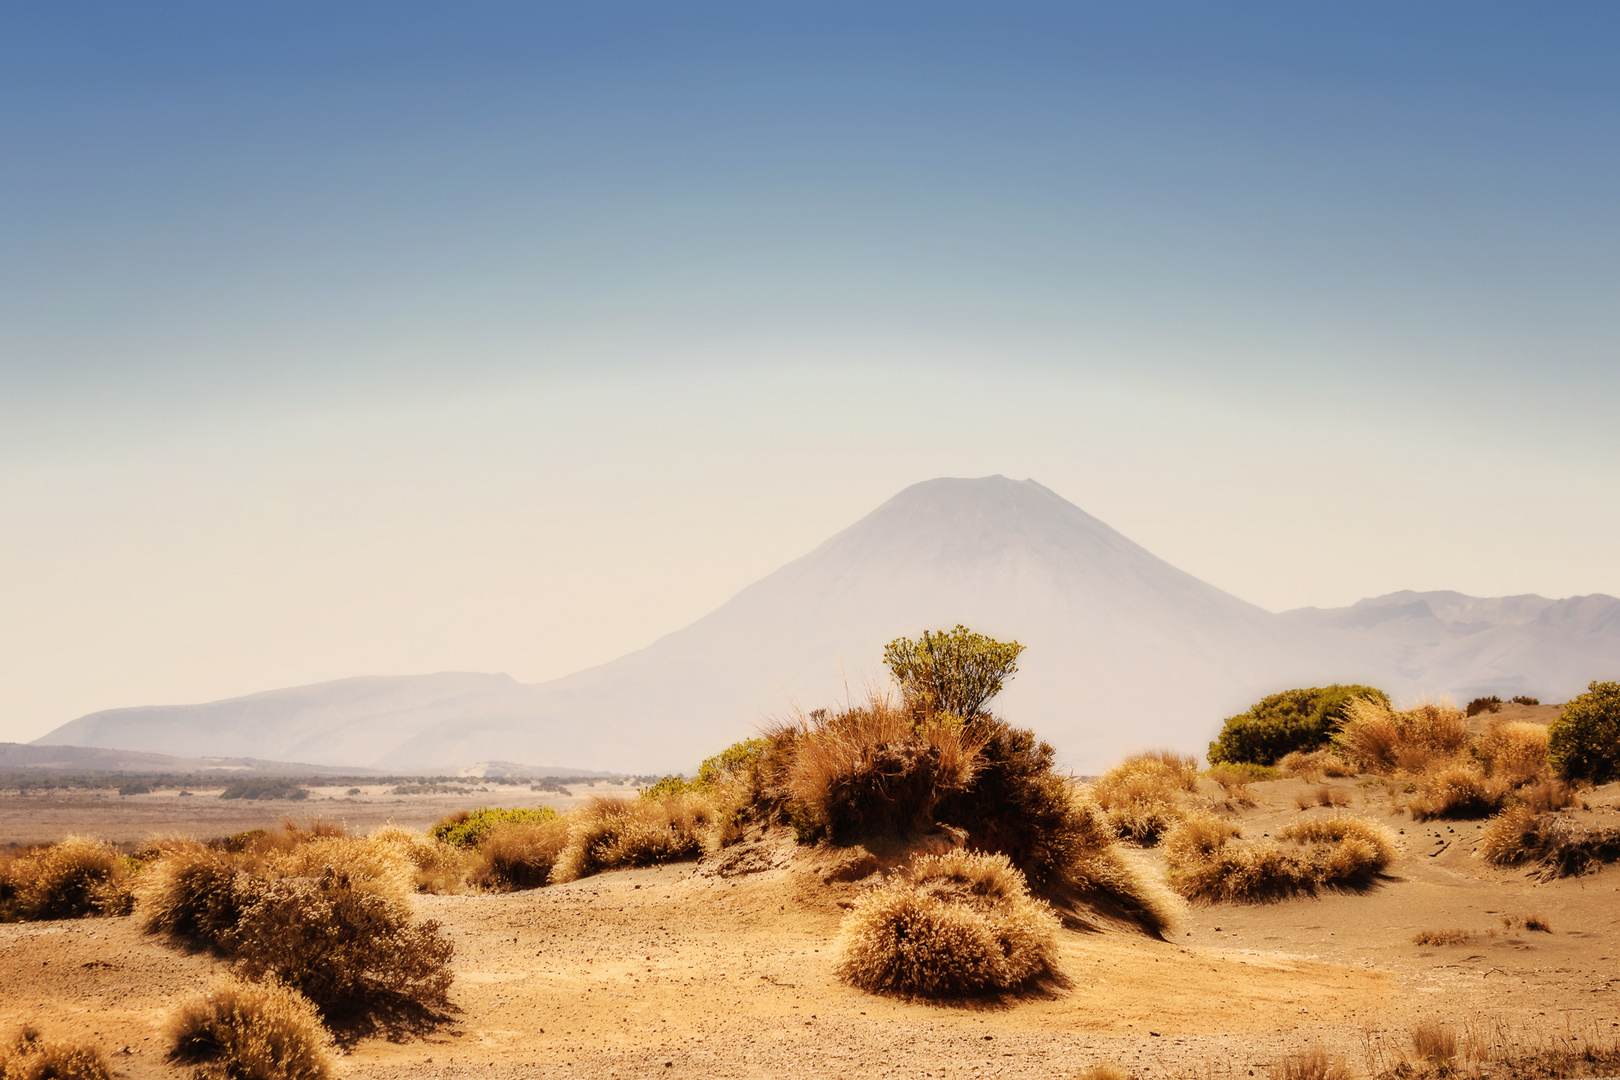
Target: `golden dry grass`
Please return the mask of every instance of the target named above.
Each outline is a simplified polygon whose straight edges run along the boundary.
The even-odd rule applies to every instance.
[[[46,1039],[36,1027],[26,1025],[16,1030],[0,1047],[0,1080],[111,1080],[112,1074],[105,1058],[97,1047],[85,1042]]]
[[[835,949],[834,971],[841,979],[869,992],[936,998],[1003,993],[1019,989],[1054,974],[1055,936],[1060,924],[1048,906],[1029,893],[1022,874],[1003,856],[957,850],[944,855],[917,857],[905,871],[859,899],[842,922]]]
[[[1474,932],[1459,928],[1455,929],[1421,931],[1412,938],[1413,943],[1419,946],[1445,946],[1466,944],[1472,942],[1476,936]]]
[[[1448,701],[1432,702],[1425,701],[1405,711],[1394,711],[1371,699],[1355,698],[1346,704],[1344,724],[1334,738],[1334,749],[1344,760],[1364,771],[1383,773],[1419,773],[1429,770],[1436,762],[1455,758],[1468,747],[1470,737],[1463,714]]]
[[[6,857],[0,864],[0,921],[50,920],[128,914],[133,904],[125,861],[106,844],[86,837],[70,836],[55,844]]]
[[[1163,844],[1172,887],[1189,899],[1202,901],[1264,902],[1324,887],[1355,888],[1364,886],[1396,858],[1394,835],[1382,825],[1346,815],[1296,822],[1281,830],[1274,842],[1243,842],[1238,827],[1213,815],[1195,812],[1170,832]]]
[[[1510,788],[1503,782],[1489,779],[1475,769],[1457,764],[1420,780],[1418,793],[1408,802],[1407,807],[1414,821],[1425,821],[1439,818],[1456,820],[1488,817],[1499,810],[1510,793]]]
[[[327,1080],[332,1074],[332,1040],[312,1003],[294,990],[274,984],[253,985],[231,980],[216,983],[207,993],[181,1004],[169,1018],[166,1028],[169,1061],[193,1066],[196,1075],[207,1080]]]
[[[1505,781],[1516,788],[1547,774],[1548,766],[1548,735],[1546,726],[1534,723],[1493,721],[1475,743],[1473,749],[1487,776]]]
[[[515,822],[499,825],[490,830],[479,840],[466,879],[476,887],[493,891],[502,891],[535,888],[548,884],[555,866],[568,844],[572,823],[566,818],[554,818],[550,820]]]
[[[1093,797],[1117,835],[1140,844],[1152,845],[1183,816],[1185,796],[1196,790],[1197,777],[1196,762],[1192,757],[1162,750],[1134,754],[1101,776],[1092,787]]]
[[[612,869],[652,865],[696,857],[705,851],[708,835],[717,825],[718,814],[711,798],[705,794],[690,792],[656,799],[598,798],[564,819],[567,824],[567,839],[550,871],[550,882],[563,883]]]
[[[1270,1080],[1349,1080],[1352,1075],[1343,1056],[1331,1058],[1323,1048],[1316,1046],[1303,1051],[1288,1055],[1269,1069],[1267,1074]]]
[[[1354,768],[1326,749],[1318,749],[1310,751],[1292,751],[1277,762],[1277,767],[1285,776],[1303,779],[1314,784],[1323,777],[1340,778],[1357,775]]]

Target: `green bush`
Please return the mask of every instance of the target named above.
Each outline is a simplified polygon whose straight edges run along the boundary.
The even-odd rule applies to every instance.
[[[1372,699],[1389,708],[1390,700],[1382,690],[1357,684],[1335,684],[1327,687],[1291,690],[1266,697],[1242,714],[1227,719],[1218,738],[1209,745],[1208,756],[1211,765],[1220,763],[1273,765],[1282,757],[1293,751],[1308,751],[1325,746],[1343,720],[1347,703],[1356,698]]]
[[[251,800],[285,800],[300,801],[308,798],[309,790],[286,780],[260,779],[239,781],[229,784],[219,798],[230,800],[240,799]]]
[[[968,721],[976,717],[989,699],[999,693],[1007,679],[1017,672],[1017,657],[1025,648],[1016,641],[1003,643],[958,625],[952,631],[924,632],[919,640],[900,637],[887,644],[883,658],[903,693],[907,707],[919,707],[926,713],[945,713]]]
[[[1512,697],[1510,701],[1515,704],[1527,706],[1536,706],[1540,705],[1539,699],[1534,697],[1521,695]]]
[[[430,834],[433,838],[460,848],[476,847],[485,834],[500,825],[523,823],[542,823],[558,817],[556,811],[547,807],[510,809],[495,807],[458,812],[443,819],[432,827]]]
[[[638,793],[640,797],[650,799],[660,799],[671,796],[676,796],[699,790],[698,784],[694,781],[690,781],[679,775],[666,775],[647,787],[640,788]]]
[[[1566,703],[1561,716],[1548,727],[1549,765],[1566,780],[1585,779],[1601,785],[1620,777],[1620,683],[1592,681],[1586,692]]]

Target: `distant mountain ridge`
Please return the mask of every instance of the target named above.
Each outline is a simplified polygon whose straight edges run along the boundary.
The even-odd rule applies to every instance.
[[[704,618],[616,661],[531,687],[501,675],[449,674],[383,679],[351,679],[202,705],[111,710],[74,720],[39,741],[194,754],[230,753],[404,771],[444,771],[475,761],[522,761],[642,773],[684,770],[799,702],[807,708],[840,701],[882,674],[879,661],[886,640],[958,623],[1027,645],[1019,672],[995,708],[1053,742],[1067,765],[1097,771],[1133,748],[1162,745],[1201,751],[1225,717],[1275,689],[1337,681],[1375,682],[1395,694],[1525,692],[1558,699],[1620,669],[1620,601],[1599,595],[1555,601],[1523,596],[1484,601],[1451,593],[1398,593],[1339,609],[1269,613],[1173,567],[1038,483],[997,478],[941,479],[913,485],[806,555],[751,585]]]

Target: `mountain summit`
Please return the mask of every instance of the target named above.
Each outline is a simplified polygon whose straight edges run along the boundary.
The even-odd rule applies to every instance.
[[[913,485],[807,554],[748,587],[704,618],[618,660],[541,685],[525,686],[498,676],[447,675],[331,683],[205,705],[116,710],[80,718],[38,741],[166,753],[257,756],[420,772],[491,760],[651,773],[686,769],[790,708],[839,704],[885,676],[879,661],[886,641],[959,624],[1026,645],[1018,673],[992,708],[1052,742],[1068,766],[1097,772],[1131,750],[1159,745],[1200,752],[1224,718],[1276,689],[1338,681],[1369,682],[1396,694],[1524,692],[1563,696],[1620,666],[1620,601],[1598,595],[1553,602],[1538,597],[1480,600],[1446,593],[1398,594],[1343,609],[1272,614],[1180,571],[1038,483],[997,477],[934,480]]]

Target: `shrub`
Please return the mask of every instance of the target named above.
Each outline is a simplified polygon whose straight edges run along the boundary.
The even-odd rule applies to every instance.
[[[1017,657],[1025,648],[1017,642],[1000,642],[958,624],[952,631],[923,632],[920,639],[896,638],[885,647],[884,661],[899,686],[907,706],[918,708],[924,715],[947,714],[966,721],[977,717],[988,700],[996,695],[1017,670]]]
[[[1469,734],[1461,713],[1445,702],[1422,702],[1407,711],[1395,712],[1386,705],[1367,698],[1355,698],[1346,703],[1344,720],[1333,740],[1334,748],[1342,758],[1366,771],[1421,773],[1441,761],[1448,761],[1458,756],[1469,744]]]
[[[1542,725],[1526,722],[1509,722],[1493,721],[1474,745],[1473,753],[1489,777],[1503,779],[1516,786],[1527,783],[1548,770],[1548,729]]]
[[[844,980],[867,991],[926,997],[968,996],[1017,990],[1053,973],[1054,941],[1059,922],[1046,905],[1029,894],[1023,877],[1004,856],[959,851],[916,859],[905,872],[859,899],[843,921],[836,947],[835,973]]]
[[[132,909],[133,897],[128,887],[126,862],[106,844],[83,837],[71,836],[55,844],[13,856],[0,865],[0,921],[51,920],[126,914]]]
[[[1395,858],[1395,842],[1387,829],[1359,818],[1342,815],[1293,823],[1280,832],[1275,843],[1241,842],[1241,831],[1231,823],[1204,813],[1191,814],[1168,833],[1164,846],[1172,886],[1191,900],[1258,902],[1314,891],[1321,887],[1361,887]]]
[[[1285,776],[1301,778],[1313,783],[1322,777],[1341,778],[1356,775],[1356,770],[1327,750],[1318,749],[1310,751],[1293,751],[1279,760],[1278,768]]]
[[[1471,931],[1460,929],[1418,932],[1413,938],[1413,943],[1419,946],[1446,946],[1467,944],[1473,941],[1475,934]]]
[[[474,854],[425,834],[393,825],[379,827],[366,837],[367,842],[406,862],[413,868],[412,883],[416,892],[445,893],[459,891],[470,865],[477,859]]]
[[[935,807],[947,794],[965,789],[974,777],[977,755],[985,737],[981,727],[947,719],[921,719],[883,697],[873,697],[867,705],[833,715],[813,714],[804,722],[787,769],[786,788],[791,800],[833,843],[844,844],[879,835],[905,836],[925,831],[933,825]]]
[[[48,1040],[32,1025],[24,1025],[0,1046],[0,1080],[111,1080],[112,1073],[100,1050],[88,1043]]]
[[[693,783],[678,775],[666,775],[648,786],[640,789],[638,793],[641,798],[657,799],[684,794],[698,789]]]
[[[209,992],[181,1005],[170,1017],[167,1027],[170,1061],[195,1066],[198,1077],[206,1080],[327,1080],[332,1074],[331,1038],[310,1001],[292,989],[274,984],[252,985],[231,981],[216,984]]]
[[[225,952],[225,936],[237,926],[248,890],[246,876],[226,853],[208,849],[176,851],[155,861],[141,876],[139,902],[143,930],[150,934],[160,934],[189,951]]]
[[[1108,822],[1119,836],[1150,846],[1182,815],[1181,796],[1196,789],[1196,760],[1166,750],[1133,755],[1103,775],[1093,787],[1093,796],[1106,813]]]
[[[1130,1073],[1115,1065],[1106,1063],[1082,1069],[1076,1074],[1073,1080],[1135,1080]]]
[[[1389,698],[1381,691],[1368,686],[1335,684],[1327,687],[1291,690],[1265,697],[1244,713],[1227,719],[1217,739],[1209,745],[1208,757],[1211,764],[1248,762],[1270,766],[1290,752],[1312,750],[1326,745],[1343,720],[1348,703],[1355,700],[1371,700],[1388,708]]]
[[[395,1032],[434,1018],[448,1007],[447,992],[453,977],[447,966],[454,949],[434,921],[414,922],[406,902],[357,887],[347,875],[328,868],[319,878],[287,877],[259,883],[235,927],[224,935],[224,946],[243,976],[256,981],[270,976],[305,995],[328,1021],[360,1033],[380,1028]]]
[[[704,852],[706,835],[717,823],[712,802],[700,794],[687,794],[659,800],[596,798],[570,818],[566,842],[550,869],[549,880],[558,884],[613,869],[657,864],[697,857]]]
[[[983,740],[974,777],[966,789],[946,795],[935,810],[939,820],[967,830],[969,848],[1007,857],[1025,876],[1029,887],[1039,895],[1058,902],[1082,898],[1105,904],[1154,933],[1161,933],[1180,915],[1177,900],[1144,869],[1124,856],[1100,809],[1053,769],[1054,749],[1031,733],[984,714],[973,722]]]
[[[1496,713],[1503,707],[1503,701],[1496,695],[1486,697],[1481,697],[1471,700],[1466,707],[1465,712],[1466,717],[1471,718],[1482,713]]]
[[[700,765],[693,783],[698,788],[710,790],[732,778],[747,778],[758,773],[766,758],[770,756],[774,748],[772,741],[764,736],[739,741],[718,754],[704,760]]]
[[[1476,772],[1462,767],[1452,767],[1420,783],[1419,794],[1407,805],[1414,821],[1424,821],[1439,818],[1457,820],[1485,818],[1495,813],[1501,808],[1509,792],[1504,785],[1492,783]]]
[[[460,848],[476,847],[483,836],[499,825],[523,822],[540,823],[557,818],[557,812],[549,807],[508,809],[493,807],[455,813],[443,819],[433,826],[428,834],[435,839]]]
[[[548,820],[509,822],[490,830],[478,844],[475,863],[467,875],[471,883],[481,888],[498,891],[538,888],[549,883],[554,868],[568,842],[571,823],[562,817]]]
[[[1584,779],[1600,785],[1620,777],[1620,682],[1591,682],[1587,691],[1570,700],[1548,730],[1548,752],[1550,767],[1566,780]]]
[[[1534,697],[1521,695],[1510,698],[1511,703],[1526,706],[1536,706],[1540,705],[1539,699]]]
[[[289,781],[266,779],[253,779],[234,782],[227,785],[219,798],[230,800],[238,799],[255,800],[285,800],[300,801],[308,798],[309,794],[308,790]]]

